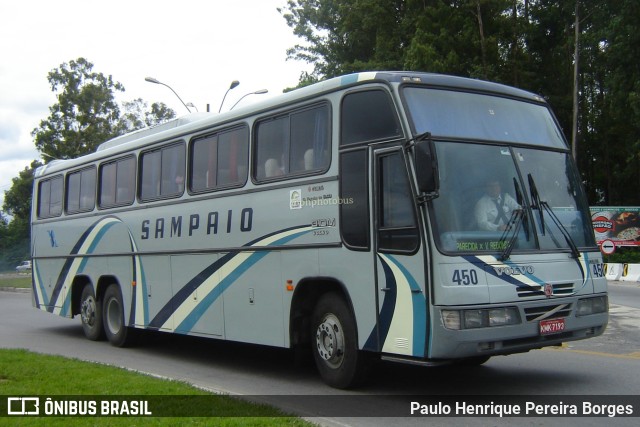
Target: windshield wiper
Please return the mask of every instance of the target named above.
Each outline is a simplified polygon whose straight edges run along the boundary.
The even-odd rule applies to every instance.
[[[574,258],[580,258],[580,253],[573,239],[570,234],[566,229],[557,216],[553,211],[547,202],[541,200],[540,205],[548,212],[553,221],[560,230],[571,249]]]
[[[520,208],[513,211],[503,234],[500,240],[500,244],[504,241],[509,232],[513,229],[513,232],[499,259],[503,261],[508,259],[515,245],[520,228],[524,226],[524,231],[526,239],[528,242],[530,237],[529,232],[527,209],[523,208],[524,198],[517,179],[514,176],[513,180],[516,198],[516,200]]]
[[[543,236],[545,235],[545,231],[544,214],[540,202],[540,196],[532,176],[529,172],[528,179],[531,196],[532,203],[531,208],[539,211],[541,231],[541,235]]]
[[[541,200],[539,193],[535,185],[534,179],[531,174],[528,174],[528,179],[533,203],[532,208],[540,210],[539,211],[541,226],[541,234],[545,236],[544,211],[546,211],[560,231],[570,248],[574,258],[579,258],[580,253],[573,239],[570,234],[553,211],[547,202]],[[556,241],[556,246],[560,246]]]
[[[517,179],[514,176],[513,180],[516,197],[516,201],[523,211],[523,216],[522,220],[525,234],[526,240],[529,241],[529,236],[528,215],[528,211],[524,207],[524,198],[520,187]]]
[[[511,253],[515,245],[519,231],[523,223],[523,219],[525,216],[524,210],[521,208],[513,210],[512,214],[500,239],[500,244],[506,240],[506,236],[513,230],[513,232],[499,259],[500,261],[504,261],[509,259]]]

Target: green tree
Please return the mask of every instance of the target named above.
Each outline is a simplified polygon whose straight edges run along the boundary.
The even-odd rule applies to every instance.
[[[547,0],[289,0],[286,7],[280,10],[287,23],[303,42],[288,50],[289,57],[313,64],[313,73],[301,75],[300,86],[348,72],[388,69],[418,70],[486,79],[516,86],[540,94],[550,103],[565,134],[571,140],[574,111],[577,115],[577,159],[592,204],[640,204],[640,193],[636,190],[640,182],[640,40],[637,24],[640,19],[640,3],[636,0],[605,2],[598,0],[575,0],[568,2]],[[577,68],[577,98],[578,110],[574,110],[574,72]]]
[[[43,164],[35,160],[31,165],[19,173],[19,176],[12,179],[12,186],[5,194],[2,210],[13,218],[10,222],[3,217],[0,218],[0,271],[15,267],[16,264],[22,260],[29,258],[29,227],[31,215],[31,200],[33,181],[35,169]]]
[[[606,202],[610,204],[640,204],[640,195],[637,190],[640,184],[640,64],[640,32],[637,25],[640,20],[640,4],[633,0],[622,0],[617,2],[607,2],[609,7],[608,16],[604,19],[603,32],[599,44],[604,56],[603,71],[605,87],[603,99],[603,117],[605,138],[597,142],[606,149],[615,151],[609,155],[615,157],[611,163],[611,169],[605,178],[607,182],[605,186]]]
[[[118,123],[120,111],[114,95],[115,91],[124,92],[124,87],[110,76],[93,71],[93,64],[82,57],[60,66],[49,73],[48,78],[52,91],[57,93],[57,103],[49,108],[50,114],[32,133],[36,147],[43,155],[46,163],[50,158],[59,159],[73,158],[94,151],[98,144],[118,135]]]
[[[3,208],[4,212],[14,217],[26,219],[28,224],[31,210],[31,204],[30,200],[32,191],[35,170],[43,164],[38,161],[34,160],[31,165],[20,172],[18,176],[13,178],[11,187],[5,194]]]
[[[401,47],[405,44],[402,19],[404,15],[405,1],[399,0],[354,0],[350,1],[330,0],[289,0],[286,7],[279,10],[295,34],[307,43],[294,46],[288,50],[289,58],[305,61],[314,65],[314,71],[309,75],[304,75],[305,82],[368,69],[398,69],[402,64],[402,51]]]
[[[123,114],[115,98],[115,92],[124,92],[122,84],[115,82],[112,77],[93,71],[93,64],[82,58],[62,64],[47,75],[52,91],[57,92],[57,103],[49,108],[50,114],[32,133],[36,147],[42,154],[45,164],[53,159],[63,159],[76,157],[94,151],[99,144],[121,134],[161,123],[175,117],[175,112],[162,103],[153,103],[150,109],[147,103],[140,99],[123,103]],[[33,179],[36,168],[43,164],[35,160],[29,167],[20,172],[18,177],[13,178],[12,187],[6,192],[3,207],[4,212],[0,217],[0,248],[3,254],[0,258],[0,268],[13,264],[28,256],[29,244],[29,232]]]
[[[139,98],[132,101],[123,102],[123,112],[118,123],[118,133],[122,134],[146,127],[154,126],[165,122],[176,117],[175,111],[168,107],[163,103],[152,103],[150,109],[147,102]]]
[[[116,93],[125,91],[124,86],[109,76],[93,71],[94,65],[83,57],[62,64],[47,75],[52,91],[56,92],[57,103],[49,107],[50,114],[32,133],[36,147],[42,154],[45,162],[54,159],[74,158],[94,151],[99,144],[112,138],[144,127],[159,124],[175,117],[175,112],[163,103],[153,103],[150,110],[148,104],[141,99],[123,103],[122,111],[115,98]]]

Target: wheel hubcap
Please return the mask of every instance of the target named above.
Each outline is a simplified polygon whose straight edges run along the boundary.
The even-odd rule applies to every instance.
[[[107,324],[110,332],[114,335],[118,333],[122,327],[122,314],[121,307],[119,303],[115,298],[111,298],[108,302],[106,307],[107,315]]]
[[[93,297],[89,297],[82,302],[81,309],[81,318],[83,323],[87,325],[92,327],[95,325],[96,317],[96,305],[95,301]]]
[[[323,321],[318,327],[316,333],[316,342],[318,354],[331,367],[336,368],[340,366],[344,358],[344,336],[340,322],[333,314],[328,314]]]

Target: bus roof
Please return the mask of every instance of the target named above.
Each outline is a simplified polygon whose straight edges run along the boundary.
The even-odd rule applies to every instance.
[[[96,152],[76,159],[62,160],[55,160],[36,170],[36,177],[101,158],[108,154],[134,149],[165,139],[234,121],[282,106],[348,87],[375,81],[390,83],[420,84],[436,87],[492,93],[525,99],[535,102],[545,102],[543,98],[527,91],[496,83],[462,77],[429,73],[401,71],[376,71],[374,72],[361,72],[328,79],[251,105],[222,113],[192,113],[155,126],[134,131],[111,139],[99,145]]]

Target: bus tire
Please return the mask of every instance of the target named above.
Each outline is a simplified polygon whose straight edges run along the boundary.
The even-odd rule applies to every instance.
[[[124,306],[120,288],[117,284],[112,284],[106,289],[103,300],[103,317],[104,329],[107,339],[113,346],[120,347],[126,347],[132,344],[133,340],[133,329],[126,326],[124,312]]]
[[[332,387],[343,389],[355,387],[360,384],[364,378],[365,365],[364,361],[365,355],[358,350],[357,336],[353,316],[343,298],[334,293],[329,293],[322,296],[315,307],[312,318],[311,331],[311,338],[314,358],[316,366],[323,380]]]
[[[97,301],[91,284],[86,284],[83,288],[81,295],[80,306],[80,314],[82,327],[85,337],[93,341],[104,340],[105,334],[103,326],[102,305]]]

